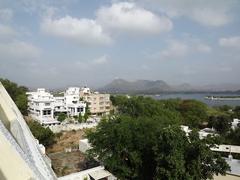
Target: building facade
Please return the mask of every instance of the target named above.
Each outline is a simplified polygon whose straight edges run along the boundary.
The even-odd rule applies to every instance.
[[[80,90],[80,98],[81,98],[86,102],[88,103],[88,106],[91,114],[94,115],[106,115],[110,113],[111,103],[110,98],[110,94],[104,94],[96,92],[91,92],[89,88],[88,88],[85,87]]]
[[[59,122],[54,118],[60,113],[64,113],[71,117],[75,116],[79,116],[79,114],[84,115],[86,107],[86,103],[82,101],[80,101],[79,88],[74,87],[70,87],[65,91],[64,96],[59,97],[55,97],[44,89],[43,88],[39,88],[36,92],[29,92],[27,93],[28,97],[28,104],[30,115],[40,123],[44,125],[53,124],[58,124]]]
[[[53,95],[48,92],[43,88],[39,88],[36,92],[29,92],[27,93],[28,97],[28,108],[31,115],[31,116],[39,121],[39,123],[44,124],[51,124],[58,123],[58,121],[54,120],[54,104],[55,100],[53,96]]]
[[[64,94],[66,107],[70,116],[78,116],[80,113],[83,116],[85,114],[86,104],[85,102],[80,100],[80,88],[76,87],[69,87]]]

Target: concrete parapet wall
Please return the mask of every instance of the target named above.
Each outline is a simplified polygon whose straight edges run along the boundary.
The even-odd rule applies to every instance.
[[[79,124],[70,124],[60,125],[62,124],[58,125],[52,125],[48,127],[55,133],[58,133],[62,131],[80,130],[82,129],[89,128],[93,128],[97,126],[97,123],[92,123],[90,124],[86,123],[83,123]]]
[[[0,149],[0,154],[5,153],[6,156],[4,158],[10,159],[14,157],[21,160],[17,161],[13,160],[8,164],[4,163],[4,159],[0,163],[0,167],[2,166],[0,174],[8,179],[13,179],[11,175],[15,173],[15,169],[12,169],[12,166],[17,166],[21,171],[22,175],[26,174],[29,178],[19,178],[14,178],[17,179],[39,179],[48,180],[57,179],[55,174],[51,168],[46,161],[39,147],[29,129],[21,113],[5,89],[0,82],[0,120],[2,125],[2,129],[5,129],[5,131],[8,134],[2,137]],[[12,149],[7,153],[4,151],[8,148]],[[12,170],[11,171],[10,175],[6,169]],[[16,174],[18,172],[16,169]]]

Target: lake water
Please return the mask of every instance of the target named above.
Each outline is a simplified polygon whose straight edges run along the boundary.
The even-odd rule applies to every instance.
[[[195,99],[203,102],[210,106],[218,106],[225,105],[236,106],[240,106],[240,100],[213,100],[205,99],[206,96],[239,96],[240,94],[234,94],[216,93],[162,93],[164,94],[156,95],[149,96],[155,99],[169,99],[173,98],[188,99]]]

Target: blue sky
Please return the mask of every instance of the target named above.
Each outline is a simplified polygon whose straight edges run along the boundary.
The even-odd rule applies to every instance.
[[[30,87],[42,87],[55,88],[72,85],[88,85],[94,87],[102,86],[116,78],[121,78],[129,80],[145,79],[154,80],[164,80],[171,84],[189,83],[195,85],[230,83],[239,84],[240,69],[240,0],[131,0],[127,1],[111,0],[20,0],[0,0],[0,76]]]

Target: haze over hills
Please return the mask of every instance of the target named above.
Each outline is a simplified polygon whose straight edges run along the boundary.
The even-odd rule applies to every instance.
[[[98,91],[112,93],[137,93],[152,94],[156,94],[164,92],[213,92],[217,91],[221,92],[226,91],[238,91],[239,93],[240,85],[230,84],[214,85],[194,86],[191,85],[187,83],[182,84],[178,85],[171,85],[166,82],[162,80],[157,80],[153,81],[149,80],[143,80],[129,81],[122,79],[116,79],[111,82],[103,87],[98,89]]]

